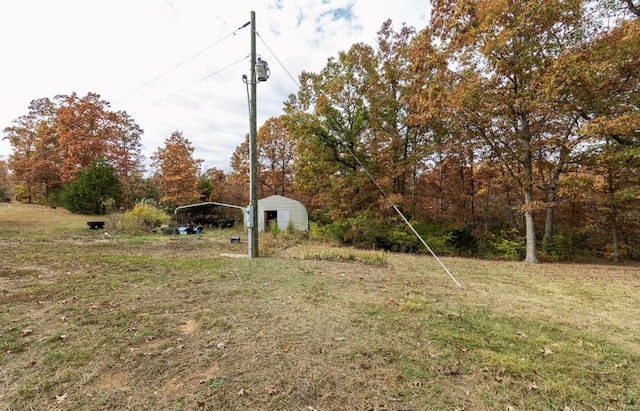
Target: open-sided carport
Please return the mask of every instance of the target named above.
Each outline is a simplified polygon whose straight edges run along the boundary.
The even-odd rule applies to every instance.
[[[196,218],[191,218],[192,221],[187,221],[184,223],[194,223],[204,225],[210,228],[215,227],[225,228],[226,227],[232,227],[235,223],[235,219],[231,219],[218,214],[208,213],[208,211],[215,207],[223,207],[237,209],[241,210],[243,214],[243,222],[247,211],[245,207],[215,202],[205,202],[201,203],[187,205],[176,207],[174,214],[176,224],[179,224],[179,213],[191,211],[188,216]]]

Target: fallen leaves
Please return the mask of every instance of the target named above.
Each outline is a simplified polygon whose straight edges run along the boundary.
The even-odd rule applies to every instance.
[[[548,356],[554,354],[554,352],[550,349],[548,347],[544,347],[544,348],[540,350],[543,356]]]
[[[56,395],[56,401],[59,405],[60,404],[66,400],[67,396],[66,392],[65,394],[60,395]]]

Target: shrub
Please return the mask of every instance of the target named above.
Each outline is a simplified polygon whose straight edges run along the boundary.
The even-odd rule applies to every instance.
[[[65,208],[74,213],[101,215],[107,211],[106,206],[108,202],[113,201],[115,205],[118,203],[122,192],[119,178],[115,169],[104,160],[93,161],[90,167],[79,171],[76,175],[76,179],[65,186],[61,196],[61,200]]]
[[[396,225],[387,230],[383,234],[376,237],[376,247],[389,251],[398,252],[412,252],[414,253],[419,251],[421,243],[417,236],[404,225],[400,226]]]
[[[509,230],[503,230],[497,234],[489,234],[487,240],[487,246],[484,251],[484,255],[497,257],[512,260],[516,260],[524,258],[524,253],[526,246],[525,240],[516,228]]]
[[[166,212],[159,208],[155,200],[145,199],[140,201],[129,211],[124,214],[120,222],[120,228],[126,232],[135,232],[146,231],[160,226],[169,222],[170,216],[166,214]]]
[[[330,230],[331,225],[324,225],[316,222],[310,221],[309,226],[308,236],[310,240],[318,242],[332,243],[333,244],[338,245],[342,242],[332,234]]]
[[[448,234],[447,242],[450,246],[454,247],[459,254],[463,254],[472,255],[476,253],[478,248],[478,244],[476,238],[470,230],[466,229],[455,229]]]
[[[399,219],[391,219],[384,222],[362,215],[354,218],[341,219],[326,225],[320,225],[313,222],[310,226],[310,238],[314,240],[336,241],[340,244],[363,248],[373,248],[395,252],[410,252],[414,253],[426,251],[421,241],[405,223]],[[447,245],[448,235],[443,229],[428,225],[415,223],[414,227],[434,252],[452,254],[452,248]]]

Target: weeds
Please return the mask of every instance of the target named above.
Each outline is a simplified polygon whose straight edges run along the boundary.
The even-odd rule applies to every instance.
[[[325,248],[323,249],[310,249],[305,251],[303,257],[305,259],[326,261],[335,262],[358,262],[374,266],[386,266],[388,263],[386,255],[384,252],[366,251],[356,251],[348,249],[331,249]]]

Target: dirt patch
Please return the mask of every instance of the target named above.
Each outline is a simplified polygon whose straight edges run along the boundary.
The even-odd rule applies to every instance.
[[[186,387],[191,387],[187,390],[191,391],[195,385],[204,385],[220,376],[220,369],[218,366],[214,365],[202,370],[198,370],[175,377],[169,379],[162,387],[162,391],[163,391],[169,394],[179,394],[185,391]]]
[[[201,323],[195,320],[189,319],[186,323],[180,326],[180,330],[183,335],[190,335],[196,333],[201,327]]]
[[[130,373],[125,370],[119,369],[115,369],[104,372],[96,379],[95,386],[100,389],[125,391],[130,389],[130,385],[131,377]]]

